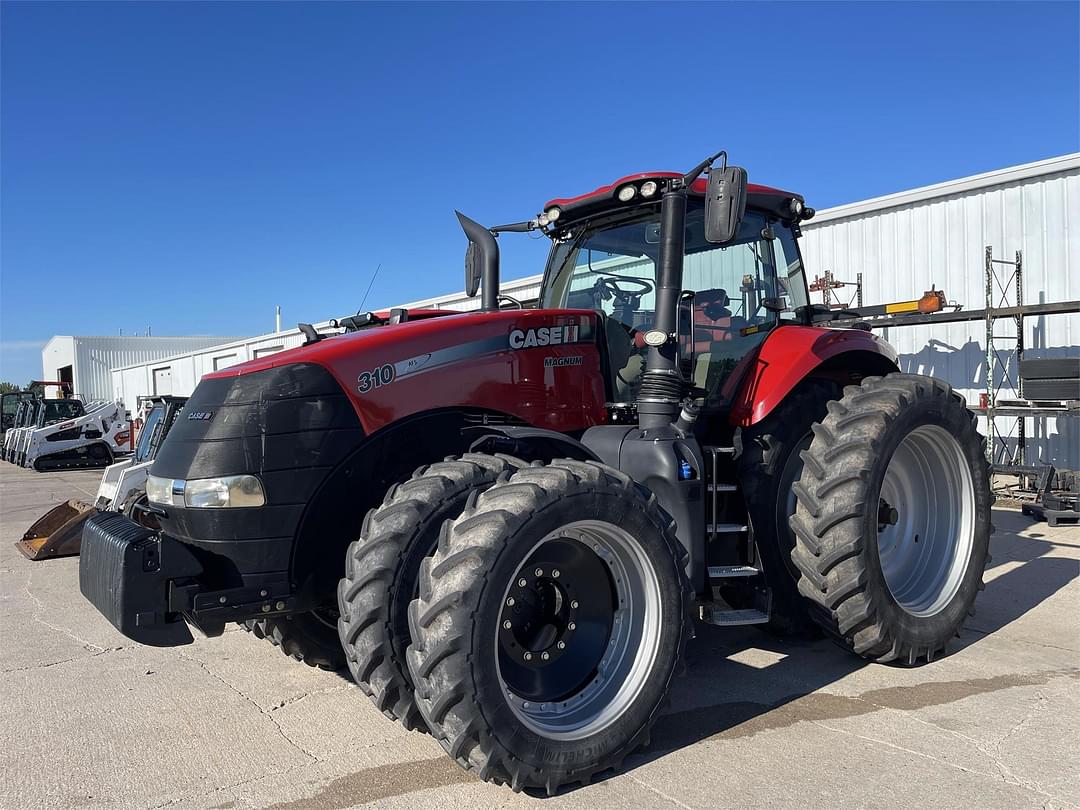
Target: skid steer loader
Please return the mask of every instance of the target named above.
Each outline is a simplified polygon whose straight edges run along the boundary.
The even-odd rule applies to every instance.
[[[102,467],[114,463],[116,453],[129,452],[130,430],[127,413],[120,402],[95,402],[86,407],[77,399],[42,400],[37,412],[35,423],[22,431],[16,451],[16,464],[40,471]]]
[[[0,421],[0,447],[2,447],[8,431],[16,426],[20,405],[24,402],[34,399],[36,395],[30,391],[13,391],[0,394],[0,412],[2,412],[2,421]]]
[[[123,514],[142,526],[157,529],[157,519],[146,510],[145,485],[149,470],[157,451],[187,399],[182,397],[163,396],[152,398],[132,455],[105,468],[93,505],[77,500],[69,500],[52,508],[30,526],[21,539],[15,543],[17,549],[32,561],[79,554],[83,524],[91,517],[101,512],[111,511]]]
[[[15,449],[18,445],[20,440],[20,431],[30,425],[35,420],[36,403],[38,398],[35,394],[28,392],[22,392],[30,395],[21,399],[16,406],[15,413],[10,425],[4,432],[2,456],[4,461],[14,462],[15,454]]]
[[[460,766],[517,790],[586,783],[647,743],[697,620],[721,626],[755,624],[790,633],[817,626],[853,654],[879,662],[926,663],[941,655],[972,609],[988,558],[991,495],[982,439],[962,398],[939,379],[900,373],[895,349],[866,329],[828,329],[831,313],[811,305],[799,246],[800,224],[814,214],[799,194],[754,184],[721,153],[684,173],[632,174],[580,196],[550,200],[532,220],[490,228],[458,214],[467,238],[466,289],[481,295],[479,312],[376,312],[342,321],[346,333],[330,337],[302,324],[307,344],[204,376],[153,463],[146,490],[158,532],[111,512],[86,521],[80,565],[80,590],[123,634],[142,643],[168,647],[192,642],[190,626],[215,637],[231,622],[244,622],[291,656],[323,666],[345,665],[379,710],[411,727],[426,728]],[[500,295],[498,235],[529,231],[550,238],[551,250],[536,310]]]

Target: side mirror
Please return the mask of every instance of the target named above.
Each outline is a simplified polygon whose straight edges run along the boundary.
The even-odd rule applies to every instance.
[[[716,244],[726,243],[734,239],[745,211],[747,196],[747,171],[740,167],[730,166],[722,169],[713,169],[709,174],[705,200],[705,237],[708,242]]]
[[[472,297],[476,295],[479,289],[481,278],[481,270],[480,263],[478,259],[478,252],[475,243],[469,241],[465,257],[465,286],[464,290],[467,297]]]

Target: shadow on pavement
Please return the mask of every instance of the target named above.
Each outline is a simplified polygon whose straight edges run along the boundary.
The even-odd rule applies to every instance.
[[[876,711],[889,690],[875,690],[874,701],[817,692],[826,686],[865,666],[879,666],[858,658],[825,639],[811,640],[782,639],[751,628],[726,629],[700,625],[687,650],[687,675],[673,684],[670,707],[655,725],[650,746],[629,759],[625,768],[629,770],[706,739],[750,736],[761,731],[789,726],[801,720],[822,720]],[[993,578],[976,601],[977,619],[970,619],[962,635],[949,646],[949,654],[964,648],[1016,621],[1080,575],[1080,560],[1049,555],[1062,544],[1015,534],[1023,529],[1033,533],[1031,520],[1014,511],[994,510],[994,522],[999,531],[991,540],[992,568],[1014,562],[1022,564]],[[928,703],[945,702],[964,695],[1015,685],[1007,679],[992,683],[954,684],[956,697],[927,683]],[[917,696],[907,695],[904,700],[921,703]],[[931,671],[937,662],[926,666]]]

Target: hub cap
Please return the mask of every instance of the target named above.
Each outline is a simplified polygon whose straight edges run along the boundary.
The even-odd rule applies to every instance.
[[[939,614],[952,600],[964,579],[974,542],[975,512],[974,486],[962,448],[955,438],[940,426],[924,425],[910,433],[896,449],[885,472],[878,505],[878,550],[882,572],[894,599],[908,613],[922,618]]]
[[[618,718],[638,694],[652,668],[659,639],[661,615],[659,582],[639,542],[616,525],[598,521],[579,521],[554,532],[534,546],[504,592],[499,621],[496,656],[499,679],[511,709],[528,728],[549,738],[578,739],[599,731]]]

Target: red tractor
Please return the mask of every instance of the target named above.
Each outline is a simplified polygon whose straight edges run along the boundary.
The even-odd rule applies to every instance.
[[[191,642],[190,624],[213,637],[235,620],[308,664],[345,665],[382,712],[412,728],[426,728],[463,767],[519,790],[586,782],[646,742],[697,620],[719,625],[761,624],[786,633],[820,627],[841,645],[870,660],[916,664],[939,656],[971,610],[988,558],[991,496],[982,440],[961,397],[939,380],[898,372],[896,351],[866,330],[819,328],[823,313],[810,304],[798,243],[800,223],[814,214],[798,194],[754,185],[717,155],[688,172],[635,174],[576,198],[553,200],[531,221],[488,229],[458,214],[467,236],[466,289],[483,294],[479,312],[398,311],[345,318],[341,335],[328,337],[305,325],[305,346],[205,376],[157,455],[146,490],[159,533],[111,513],[92,518],[83,534],[81,590],[122,632],[141,643],[164,646]],[[498,233],[538,230],[552,241],[538,309],[528,309],[499,293]]]

